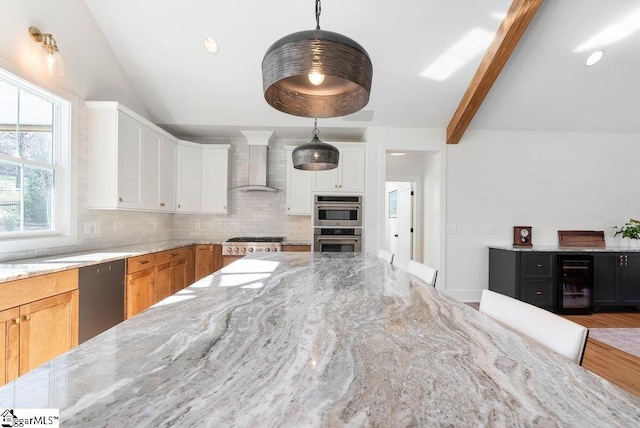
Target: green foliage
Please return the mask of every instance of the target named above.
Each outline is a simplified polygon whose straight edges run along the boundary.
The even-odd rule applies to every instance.
[[[617,230],[614,235],[614,237],[621,234],[623,238],[636,239],[640,239],[640,220],[637,220],[630,217],[629,221],[620,227],[614,226]]]

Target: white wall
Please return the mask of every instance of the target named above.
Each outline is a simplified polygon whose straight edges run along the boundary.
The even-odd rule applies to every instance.
[[[46,80],[76,95],[82,100],[117,100],[144,116],[149,117],[144,101],[140,99],[83,0],[57,0],[53,1],[31,0],[3,0],[1,4],[0,23],[1,34],[0,41],[0,56],[13,63],[27,74],[31,72],[31,56],[35,50],[40,49],[40,45],[32,40],[28,33],[29,27],[35,26],[45,33],[51,33],[56,40],[65,64],[65,76],[60,78],[45,76]],[[28,76],[23,77],[34,80]]]
[[[457,234],[447,234],[447,290],[457,297],[469,301],[479,301],[481,289],[488,287],[488,245],[512,245],[513,225],[531,226],[534,246],[557,245],[557,230],[605,230],[607,246],[621,245],[621,240],[613,238],[612,226],[622,224],[630,217],[640,215],[640,169],[637,164],[640,157],[640,140],[638,135],[469,131],[459,144],[447,147],[447,224],[457,226]],[[495,227],[494,235],[483,235],[483,226]]]

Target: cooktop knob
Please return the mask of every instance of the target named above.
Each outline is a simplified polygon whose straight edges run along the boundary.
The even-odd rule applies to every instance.
[[[251,252],[255,251],[254,250],[253,247],[249,247],[248,251]]]
[[[268,248],[267,246],[264,251],[269,252],[270,250],[269,246]]]
[[[241,250],[243,253],[247,251],[245,247],[242,247]]]
[[[272,251],[277,252],[278,251],[277,247],[273,247],[272,250]]]
[[[234,248],[234,252],[237,252],[235,253],[239,252],[239,248],[235,247],[237,248]]]
[[[231,253],[232,252],[232,248],[231,247],[227,247],[226,249],[228,253]]]

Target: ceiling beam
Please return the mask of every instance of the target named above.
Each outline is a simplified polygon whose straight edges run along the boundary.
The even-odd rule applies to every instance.
[[[483,59],[480,64],[446,130],[446,144],[457,144],[462,137],[503,68],[537,11],[543,0],[514,0],[509,9]]]

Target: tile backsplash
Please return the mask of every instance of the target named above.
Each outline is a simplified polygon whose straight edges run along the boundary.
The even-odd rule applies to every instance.
[[[309,216],[286,216],[286,193],[248,192],[229,192],[228,215],[199,214],[174,214],[112,210],[95,210],[87,208],[88,115],[84,103],[80,103],[78,122],[79,131],[77,153],[77,195],[78,244],[74,246],[41,249],[29,251],[0,253],[0,262],[72,252],[87,251],[137,243],[177,239],[224,240],[233,236],[284,236],[288,241],[311,242],[311,224]],[[245,138],[190,138],[185,140],[206,144],[231,144],[229,188],[248,183],[248,144]],[[268,166],[268,185],[286,191],[286,157],[285,144],[298,144],[305,141],[291,140],[276,140],[269,145]]]
[[[291,241],[311,242],[311,222],[309,216],[286,216],[286,193],[229,191],[228,196],[228,215],[208,215],[178,214],[174,216],[175,238],[180,239],[189,239],[206,238],[223,240],[233,236],[282,236]],[[231,144],[229,188],[248,184],[248,176],[249,148],[246,139],[211,138],[207,139],[188,139],[192,141],[207,144]],[[268,159],[268,175],[267,180],[269,185],[286,192],[286,155],[285,144],[296,144],[302,141],[277,140],[269,144]]]

